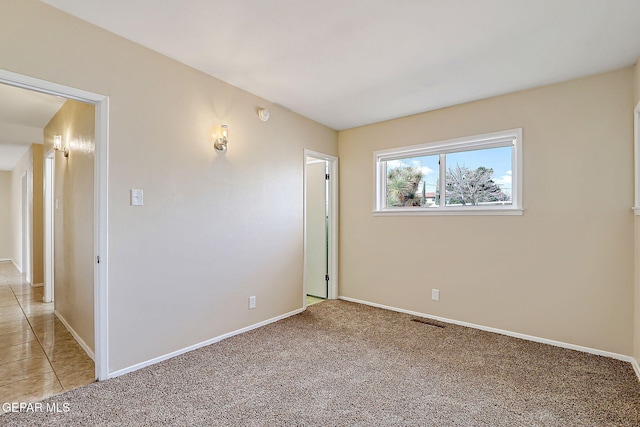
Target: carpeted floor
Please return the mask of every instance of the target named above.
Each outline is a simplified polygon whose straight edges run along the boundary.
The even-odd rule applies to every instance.
[[[452,325],[441,328],[413,321],[411,316],[341,301],[327,301],[310,307],[304,313],[120,377],[82,387],[46,400],[43,404],[58,405],[59,413],[36,412],[10,413],[0,416],[0,425],[149,426],[452,426],[640,426],[640,385],[629,363]]]

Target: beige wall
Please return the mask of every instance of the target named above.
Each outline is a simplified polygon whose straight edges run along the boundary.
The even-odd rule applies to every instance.
[[[61,135],[64,141],[69,141],[70,156],[65,158],[62,152],[55,153],[54,197],[58,202],[54,214],[54,258],[55,308],[58,315],[63,317],[71,327],[90,349],[94,352],[94,302],[93,271],[94,187],[95,127],[95,106],[68,100],[44,128],[45,151],[50,152],[53,148],[53,135]]]
[[[110,96],[109,157],[109,372],[118,370],[301,308],[303,265],[303,148],[337,155],[337,133],[289,111],[33,0],[5,0],[0,18],[0,39],[13,41],[0,44],[0,68],[6,70]],[[227,154],[218,154],[212,147],[211,131],[223,122],[229,124],[231,140]],[[145,206],[129,207],[129,189],[144,189]],[[271,120],[260,122],[255,111],[260,106],[271,109]],[[248,311],[248,296],[257,296],[257,309]]]
[[[33,143],[11,172],[11,193],[10,208],[11,258],[24,274],[27,267],[24,263],[22,252],[22,179],[26,173],[31,184],[30,194],[28,198],[32,244],[30,253],[32,262],[31,269],[32,277],[31,284],[43,284],[43,214],[42,205],[43,199],[42,162],[43,156],[42,145]]]
[[[11,202],[10,206],[11,214],[11,231],[12,251],[11,258],[19,269],[24,273],[23,259],[22,246],[23,248],[22,235],[22,227],[23,223],[22,212],[22,177],[26,172],[29,176],[32,172],[32,164],[33,156],[31,147],[22,157],[19,161],[16,166],[11,172]]]
[[[632,352],[633,318],[633,192],[632,99],[633,71],[628,69],[480,101],[341,132],[339,136],[341,171],[340,295],[348,297],[631,356]],[[521,127],[524,132],[524,216],[480,216],[372,217],[374,174],[372,151]],[[440,302],[431,301],[431,288],[440,289]]]
[[[0,260],[6,260],[11,259],[12,252],[11,209],[11,171],[0,171]]]

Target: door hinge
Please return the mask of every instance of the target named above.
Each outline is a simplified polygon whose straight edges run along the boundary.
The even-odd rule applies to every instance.
[[[100,262],[100,257],[98,256],[96,257],[97,261],[97,264],[101,263]]]
[[[325,174],[325,179],[328,180],[330,179],[330,174]]]
[[[326,274],[325,277],[325,281],[327,281],[327,283],[330,279],[328,274]]]

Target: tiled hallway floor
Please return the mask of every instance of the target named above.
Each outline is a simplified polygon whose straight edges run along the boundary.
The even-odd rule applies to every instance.
[[[95,370],[93,362],[79,345],[54,313],[54,303],[43,303],[43,287],[32,287],[23,281],[22,276],[11,262],[0,262],[0,405],[6,402],[33,402],[58,393],[91,383],[95,380]]]
[[[306,295],[306,302],[307,306],[308,306],[325,301],[325,299],[309,295]]]

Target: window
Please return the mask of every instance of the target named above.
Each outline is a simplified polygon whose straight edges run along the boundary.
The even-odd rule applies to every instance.
[[[374,215],[465,215],[522,215],[522,128],[498,132],[375,152],[374,157],[376,172],[376,197]]]

